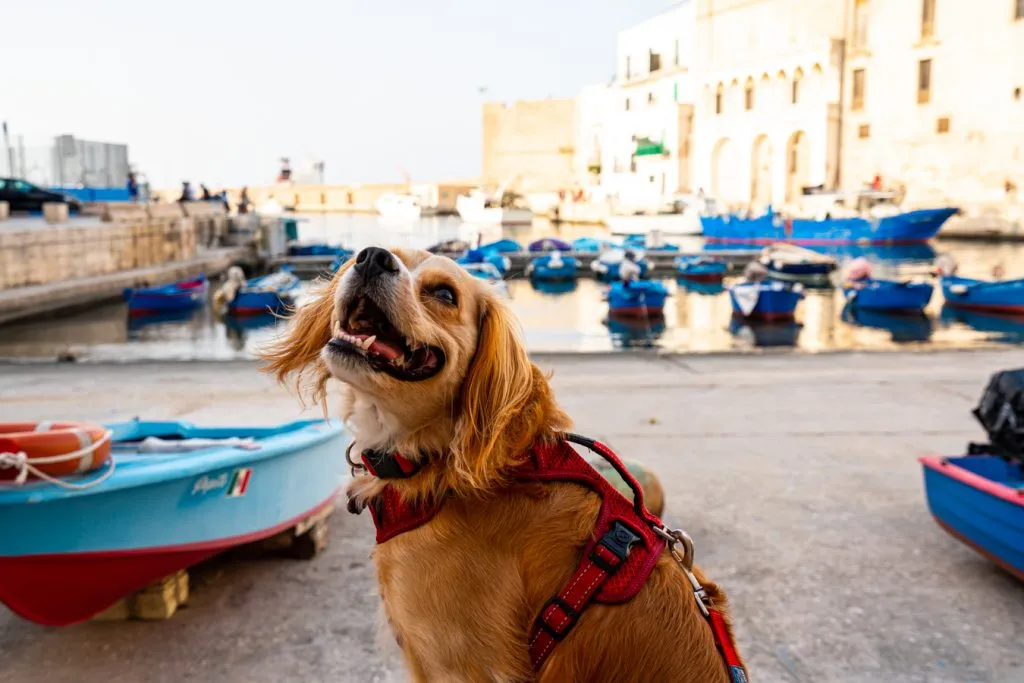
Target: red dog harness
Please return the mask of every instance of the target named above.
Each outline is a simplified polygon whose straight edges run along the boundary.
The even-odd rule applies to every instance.
[[[529,653],[535,670],[539,670],[556,645],[569,634],[590,604],[618,604],[632,599],[641,589],[667,545],[689,580],[701,611],[708,620],[732,683],[747,683],[748,678],[733,645],[722,614],[717,611],[692,572],[693,542],[681,531],[669,531],[661,520],[646,508],[641,487],[615,454],[604,444],[573,434],[565,434],[564,438],[549,444],[538,444],[531,449],[528,460],[515,470],[515,479],[522,482],[560,481],[581,484],[598,494],[602,500],[593,538],[583,550],[581,563],[565,586],[542,607],[534,623],[529,641]],[[370,505],[378,545],[428,522],[438,513],[439,507],[418,508],[403,501],[393,486],[389,486]],[[420,466],[397,453],[366,450],[361,455],[362,466],[371,474],[383,479],[407,478],[416,474]],[[585,446],[608,461],[633,490],[632,504],[570,446],[569,441]]]

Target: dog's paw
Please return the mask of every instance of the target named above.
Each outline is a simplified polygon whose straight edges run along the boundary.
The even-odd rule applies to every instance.
[[[381,493],[385,485],[381,480],[376,477],[370,476],[360,476],[352,479],[349,483],[346,489],[347,503],[347,508],[350,513],[357,514],[361,513],[367,506],[370,500]]]

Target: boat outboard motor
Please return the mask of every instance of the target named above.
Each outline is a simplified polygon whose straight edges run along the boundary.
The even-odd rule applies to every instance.
[[[991,453],[1024,464],[1024,368],[999,372],[993,375],[973,413],[988,434],[989,444],[982,446],[972,444],[971,451]]]

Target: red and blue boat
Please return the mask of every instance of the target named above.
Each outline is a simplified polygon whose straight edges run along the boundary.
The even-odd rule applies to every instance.
[[[123,292],[123,298],[128,303],[130,315],[136,316],[177,311],[187,311],[202,307],[207,299],[209,284],[204,274],[197,278],[161,286],[144,288],[126,288]]]
[[[940,284],[946,304],[952,307],[1014,315],[1024,315],[1024,279],[997,281],[986,281],[950,275],[940,276]]]
[[[661,317],[663,313],[668,291],[660,282],[654,281],[639,280],[627,283],[617,282],[611,285],[608,294],[609,314],[614,317],[636,317],[640,318]]]
[[[270,312],[280,312],[293,303],[301,284],[299,278],[293,273],[283,270],[278,272],[250,280],[241,288],[237,292],[228,305],[228,313],[235,316],[254,315],[260,315]]]
[[[606,282],[615,282],[620,280],[620,265],[625,258],[626,250],[617,248],[602,252],[599,257],[591,262],[591,268],[599,279]],[[631,249],[637,264],[640,269],[640,277],[645,279],[653,269],[651,262],[646,258],[642,250]]]
[[[527,266],[526,275],[532,280],[553,282],[575,280],[579,267],[579,263],[575,257],[560,254],[558,251],[534,258]]]
[[[709,242],[747,244],[791,243],[805,245],[893,245],[923,243],[934,238],[946,221],[958,212],[954,207],[910,211],[876,218],[850,217],[815,219],[786,218],[771,211],[759,217],[749,218],[732,215],[701,216],[704,239]]]
[[[856,309],[904,313],[919,313],[930,303],[935,287],[929,282],[898,281],[867,278],[847,283],[843,288],[848,307]]]
[[[766,321],[779,320],[790,320],[794,318],[797,305],[803,297],[803,288],[798,284],[792,284],[769,280],[755,282],[745,282],[728,287],[734,315],[741,318]]]
[[[0,600],[20,616],[43,625],[61,626],[83,621],[157,580],[231,548],[270,537],[305,524],[328,511],[348,475],[344,454],[348,438],[340,426],[317,420],[295,422],[271,428],[201,428],[182,422],[129,422],[107,425],[110,449],[102,467],[91,472],[56,478],[55,483],[39,480],[0,482],[0,524],[5,530],[0,540]]]
[[[924,457],[919,459],[923,466],[925,490],[929,508],[937,523],[953,536],[1024,582],[1024,469],[1021,464],[995,455],[981,453],[956,457]]]

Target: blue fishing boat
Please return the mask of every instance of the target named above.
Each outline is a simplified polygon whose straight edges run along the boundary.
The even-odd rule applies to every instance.
[[[942,276],[939,281],[947,305],[961,308],[1011,314],[1024,314],[1024,279],[1000,281],[986,281],[955,276]]]
[[[288,245],[288,255],[293,256],[319,256],[342,257],[345,261],[352,256],[353,252],[339,245],[331,245],[324,243],[298,243]]]
[[[955,457],[923,457],[918,460],[923,464],[925,491],[929,508],[937,523],[950,534],[1020,579],[1024,581],[1024,495],[1024,468],[1020,464],[989,453]]]
[[[817,284],[830,284],[830,274],[837,269],[837,261],[830,256],[792,244],[781,243],[768,246],[762,251],[759,260],[766,268],[770,277],[777,279],[803,282],[810,285]]]
[[[465,267],[476,265],[486,264],[497,270],[502,278],[507,273],[510,267],[510,259],[499,252],[493,251],[486,251],[482,248],[468,250],[463,256],[456,259],[456,263]]]
[[[130,315],[142,315],[163,312],[192,310],[203,306],[206,302],[209,284],[204,274],[197,278],[162,286],[145,288],[128,288],[123,291],[123,296],[129,307]]]
[[[651,239],[652,235],[642,234],[632,234],[624,238],[623,245],[624,248],[638,248],[647,251],[677,252],[681,249],[676,245],[666,243],[658,239]]]
[[[562,240],[555,238],[547,237],[534,241],[529,244],[527,250],[531,252],[566,251],[573,251],[572,245]]]
[[[760,282],[745,282],[728,287],[734,315],[744,318],[758,320],[788,320],[794,317],[796,306],[803,297],[803,292],[801,286],[770,280]]]
[[[556,281],[575,280],[579,266],[578,260],[570,256],[563,256],[558,252],[545,255],[535,258],[527,265],[526,274],[531,280]]]
[[[591,268],[600,280],[607,282],[615,282],[619,280],[620,263],[625,259],[625,249],[612,249],[601,254],[598,258],[591,262]],[[643,252],[638,250],[632,250],[640,270],[640,278],[646,278],[653,268],[650,262],[644,258]]]
[[[107,425],[104,439],[113,440],[108,456],[99,470],[55,479],[58,483],[36,480],[0,482],[0,524],[5,530],[0,539],[0,600],[20,616],[42,624],[60,626],[86,620],[130,594],[163,577],[193,565],[227,549],[273,536],[290,528],[296,531],[297,554],[307,553],[317,540],[301,533],[329,509],[348,475],[344,454],[347,438],[341,427],[317,420],[288,423],[277,427],[201,428],[182,422],[130,422]],[[322,525],[316,525],[312,533],[323,534]]]
[[[703,281],[678,278],[676,282],[678,287],[681,292],[688,292],[704,296],[717,296],[723,293],[725,289],[721,280],[717,281]]]
[[[279,312],[293,303],[300,286],[300,279],[292,273],[284,270],[250,280],[238,291],[232,301],[228,305],[228,312],[232,315],[257,315],[269,312]]]
[[[856,309],[896,312],[921,312],[928,304],[933,294],[934,286],[927,282],[914,282],[896,281],[868,278],[847,283],[843,288],[843,293],[849,307]]]
[[[882,245],[905,244],[926,242],[934,237],[946,221],[958,211],[954,208],[916,210],[878,218],[865,218],[861,217],[812,219],[789,219],[771,212],[757,218],[746,218],[733,215],[701,216],[704,237],[709,242],[752,244],[790,243],[806,245],[848,245],[861,244]]]
[[[545,280],[531,279],[530,282],[532,288],[539,293],[552,296],[558,296],[570,293],[577,289],[577,280],[574,278],[570,280]]]
[[[699,255],[693,256],[680,256],[676,258],[674,263],[678,278],[698,282],[721,282],[727,270],[727,264],[723,261],[718,261]]]
[[[502,239],[480,246],[478,249],[486,254],[501,254],[518,253],[524,251],[523,247],[516,241],[509,239]]]
[[[588,237],[582,237],[571,242],[572,251],[586,253],[595,253],[613,249],[622,249],[622,244],[611,240]]]
[[[617,282],[612,284],[608,294],[609,313],[618,317],[658,317],[662,315],[668,291],[660,282],[652,281],[635,281],[629,283]]]

